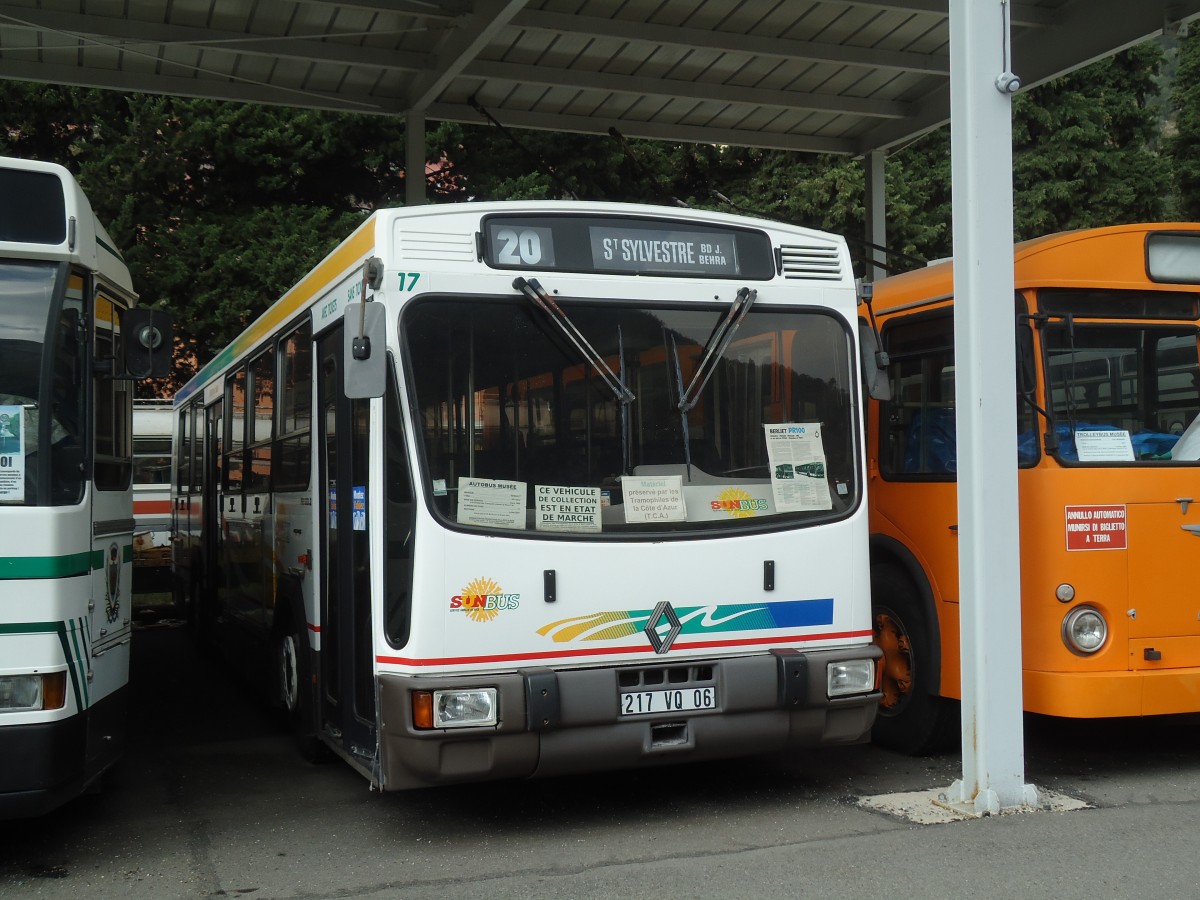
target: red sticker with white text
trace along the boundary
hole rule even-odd
[[[1122,505],[1065,506],[1066,550],[1127,550],[1126,507]]]

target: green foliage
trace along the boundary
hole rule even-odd
[[[948,257],[952,252],[950,132],[948,128],[942,128],[928,133],[889,156],[886,164],[888,237],[888,247],[898,254],[888,261],[899,271],[907,270],[922,261]]]
[[[352,230],[368,209],[400,201],[404,194],[403,126],[398,120],[146,95],[128,95],[3,81],[0,85],[0,153],[61,162],[73,171],[125,257],[142,300],[170,310],[175,317],[178,349],[172,386],[178,386],[284,292]]]
[[[1177,215],[1181,218],[1192,220],[1200,219],[1200,28],[1192,28],[1179,44],[1179,61],[1170,106],[1175,115],[1174,132],[1167,140],[1167,149],[1174,163],[1178,200]]]
[[[1062,230],[1160,219],[1166,210],[1170,184],[1169,164],[1157,152],[1158,117],[1153,103],[1158,89],[1156,78],[1164,56],[1158,44],[1149,41],[1014,98],[1013,134],[1016,237],[1022,239]]]

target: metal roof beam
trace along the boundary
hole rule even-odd
[[[334,7],[340,9],[352,9],[369,12],[402,14],[423,18],[450,20],[469,14],[472,5],[466,0],[347,0],[299,0],[303,5],[322,7]]]
[[[440,94],[487,45],[490,39],[508,23],[525,5],[526,0],[479,0],[474,10],[468,15],[459,18],[440,43],[433,48],[434,62],[408,86],[405,101],[397,111],[427,109]]]
[[[428,53],[399,52],[385,49],[318,40],[322,37],[338,37],[337,33],[299,37],[265,35],[163,24],[101,16],[0,5],[0,21],[8,26],[52,33],[117,50],[130,50],[146,44],[148,56],[158,56],[158,50],[178,46],[220,50],[239,54],[344,65],[368,65],[388,69],[420,71],[432,65],[432,58]],[[11,53],[18,49],[9,47],[6,52]]]
[[[6,57],[0,59],[0,79],[70,85],[131,93],[150,93],[204,99],[213,99],[319,109],[340,112],[383,113],[382,103],[366,96],[359,98],[334,93],[269,85],[246,79],[222,79],[173,76],[140,71],[136,72],[71,65],[14,62]]]
[[[744,53],[760,57],[791,59],[943,75],[949,76],[949,55],[925,54],[906,51],[896,51],[742,34],[725,31],[661,25],[636,21],[554,13],[542,10],[526,10],[513,17],[511,24],[522,29],[556,32],[718,51]]]
[[[948,16],[948,0],[820,0],[821,4],[873,8],[885,11],[920,13]],[[1012,26],[1045,27],[1057,25],[1061,21],[1057,11],[1037,7],[1032,0],[1013,1],[1010,14]]]
[[[779,134],[733,128],[717,128],[624,119],[604,119],[582,116],[537,113],[529,111],[505,110],[501,113],[505,127],[523,128],[591,134],[607,134],[610,126],[616,127],[626,137],[672,142],[711,144],[845,155],[855,152],[855,144],[850,140],[801,134]],[[428,118],[481,125],[479,113],[470,106],[462,104],[435,104],[427,109]]]
[[[600,72],[486,61],[478,61],[466,67],[464,75],[486,80],[603,91],[641,96],[657,96],[794,109],[801,109],[885,118],[901,119],[910,112],[906,103],[828,94],[818,94],[689,81],[661,79],[609,74]]]

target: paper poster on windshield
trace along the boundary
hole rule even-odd
[[[23,406],[0,406],[0,502],[25,502],[25,449],[23,413]]]
[[[658,523],[688,520],[682,486],[682,475],[665,475],[661,476],[623,476],[621,480],[626,523]]]
[[[1129,432],[1124,430],[1076,430],[1074,435],[1079,461],[1134,461],[1135,457]]]
[[[457,521],[462,524],[511,529],[524,529],[526,525],[526,482],[470,478],[460,478],[458,482],[458,504]]]
[[[602,529],[601,518],[601,497],[599,488],[566,486],[535,485],[535,500],[536,504],[535,527],[540,531],[600,533]]]
[[[821,435],[821,423],[783,423],[764,425],[772,488],[776,509],[780,512],[789,512],[832,509],[826,474],[826,462]]]

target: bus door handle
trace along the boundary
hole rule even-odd
[[[1181,528],[1196,536],[1200,537],[1200,524],[1183,524]]]

